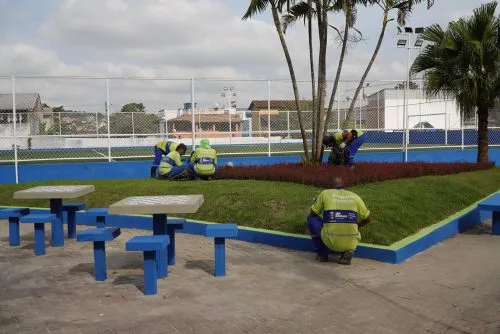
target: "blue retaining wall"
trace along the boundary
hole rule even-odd
[[[19,164],[19,183],[58,180],[76,180],[145,178],[149,177],[151,161],[147,160],[140,161],[98,162],[43,164]],[[455,150],[434,150],[408,151],[408,161],[441,162],[452,162],[456,161],[471,162],[476,162],[477,150],[473,149]],[[223,165],[230,161],[235,165],[266,165],[280,163],[295,163],[300,161],[301,155],[292,156],[230,157],[219,158],[219,164]],[[366,152],[359,152],[355,158],[359,161],[372,162],[401,162],[403,158],[403,152]],[[0,165],[0,184],[15,184],[15,170],[13,165]],[[492,148],[489,152],[490,160],[495,162],[496,166],[500,166],[500,149]],[[327,162],[327,153],[323,160]]]

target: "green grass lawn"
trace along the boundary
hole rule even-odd
[[[42,184],[94,184],[97,191],[80,199],[86,203],[88,207],[105,207],[125,197],[135,195],[184,194],[204,194],[205,202],[198,213],[188,215],[184,217],[222,223],[235,222],[243,226],[255,227],[294,233],[304,233],[306,229],[305,219],[308,213],[312,200],[322,189],[291,183],[272,182],[248,180],[226,180],[203,182],[178,182],[144,179],[123,180],[63,181],[0,186],[0,205],[23,205],[35,207],[48,207],[48,200],[13,200],[12,195],[14,191]],[[410,179],[397,180],[352,187],[350,189],[362,197],[373,214],[373,223],[362,230],[363,242],[385,245],[389,245],[441,220],[470,205],[476,201],[500,189],[500,168],[494,168],[489,170],[444,176],[432,176]]]

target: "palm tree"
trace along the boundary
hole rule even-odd
[[[478,148],[477,163],[488,161],[488,117],[490,109],[494,106],[495,99],[500,95],[500,18],[494,15],[497,5],[497,1],[484,4],[475,10],[470,18],[462,19],[450,23],[446,32],[437,24],[425,29],[423,38],[430,43],[416,59],[411,68],[413,73],[426,72],[426,91],[434,96],[439,93],[452,94],[456,97],[457,103],[465,115],[476,112],[478,117]]]
[[[246,20],[251,18],[258,13],[264,12],[270,5],[274,24],[278,34],[280,41],[286,60],[291,78],[295,101],[300,130],[302,138],[305,157],[305,161],[309,160],[309,152],[307,138],[303,124],[303,120],[300,105],[300,99],[297,82],[293,65],[289,50],[285,39],[280,19],[280,15],[284,6],[290,7],[290,0],[250,0],[250,4],[242,19]]]
[[[405,25],[408,17],[412,12],[414,5],[419,4],[425,0],[369,0],[370,4],[378,6],[382,9],[383,15],[381,28],[376,46],[369,62],[364,72],[353,97],[347,114],[344,122],[343,127],[349,126],[356,101],[362,89],[369,72],[371,69],[380,49],[388,23],[394,19],[389,19],[389,13],[395,9],[397,12],[397,21],[399,25]],[[427,0],[427,9],[430,9],[434,5],[434,0]]]
[[[283,27],[284,33],[290,24],[302,19],[307,23],[308,32],[309,54],[313,109],[312,122],[312,135],[313,139],[312,154],[313,160],[322,161],[323,151],[322,139],[327,130],[340,77],[349,39],[349,33],[350,29],[355,29],[357,33],[361,34],[354,26],[357,16],[356,4],[368,5],[369,0],[338,0],[316,1],[309,0],[297,2],[292,1],[292,6],[283,17]],[[329,103],[326,111],[324,105],[326,101],[326,45],[327,31],[328,27],[333,28],[339,36],[342,41],[342,45],[337,70]],[[320,40],[320,47],[318,61],[318,91],[316,91],[315,73],[314,66],[312,39],[312,21],[313,17],[317,19],[318,23],[318,29]],[[343,35],[338,28],[328,24],[327,16],[329,12],[344,12],[345,24]]]

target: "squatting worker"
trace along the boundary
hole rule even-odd
[[[204,179],[208,179],[214,175],[217,163],[216,150],[211,147],[208,139],[202,139],[200,142],[200,146],[193,151],[190,160],[190,166],[192,170],[192,175],[195,180]]]
[[[175,151],[178,145],[179,144],[171,141],[162,140],[164,141],[159,141],[154,147],[154,159],[153,163],[151,167],[151,177],[154,178],[156,177],[156,173],[157,169],[161,162],[162,157],[167,155],[171,152]]]
[[[353,192],[346,190],[343,181],[339,176],[334,179],[334,189],[323,190],[315,200],[311,208],[311,212],[307,218],[307,225],[312,238],[313,249],[317,254],[317,259],[321,262],[327,262],[329,249],[340,253],[339,264],[349,265],[359,242],[361,238],[358,228],[367,225],[371,219],[371,215],[365,204],[361,198]]]
[[[168,153],[162,160],[159,167],[159,173],[161,178],[171,179],[179,174],[184,172],[186,168],[190,167],[182,164],[181,156],[185,154],[187,148],[185,144],[181,143],[176,148],[173,152]]]
[[[350,168],[354,166],[354,159],[356,154],[360,147],[366,140],[366,135],[363,131],[356,129],[346,129],[337,132],[332,135],[328,135],[323,138],[323,144],[327,146],[333,146],[335,143],[338,147],[343,148],[347,147],[347,164]]]

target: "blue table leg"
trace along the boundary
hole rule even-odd
[[[215,266],[215,276],[225,276],[226,272],[225,259],[225,238],[222,238],[216,237],[214,241],[215,249],[215,254],[214,258]]]
[[[171,265],[175,265],[176,261],[175,254],[175,227],[167,224],[167,233],[170,239],[170,243],[167,247],[168,257],[168,264]]]
[[[52,247],[59,247],[64,246],[64,237],[63,222],[62,199],[50,199],[50,212],[56,215],[57,219],[52,223]]]
[[[157,251],[144,251],[144,293],[147,295],[153,295],[157,293],[157,268],[156,259]]]
[[[105,226],[105,216],[97,216],[96,219],[96,227],[99,228],[104,228]]]
[[[35,247],[34,251],[36,256],[41,256],[46,254],[45,247],[45,236],[44,223],[36,223],[34,224],[35,236]]]
[[[500,235],[500,211],[494,211],[492,214],[492,235]]]
[[[76,235],[76,212],[72,210],[69,210],[67,213],[67,235],[68,239],[74,239]]]
[[[153,235],[167,235],[167,214],[153,214]],[[156,257],[157,273],[159,277],[166,277],[168,272],[167,257],[167,252],[170,257],[170,249],[167,251],[164,250],[158,251]],[[172,239],[170,242],[172,243]]]
[[[19,218],[17,217],[9,217],[9,245],[12,246],[19,246],[20,244],[20,237]]]
[[[98,281],[103,281],[107,279],[106,261],[105,246],[105,242],[103,241],[94,241],[94,251],[95,275],[95,279]]]

